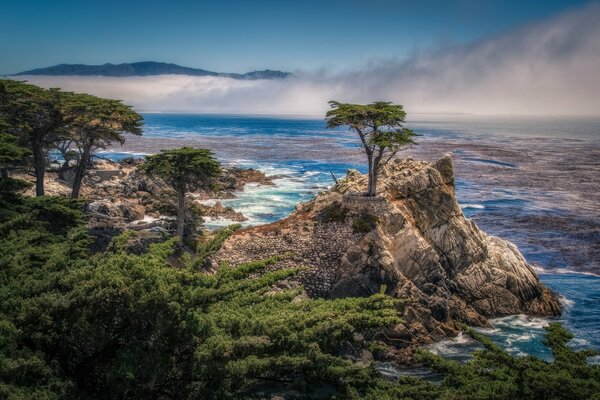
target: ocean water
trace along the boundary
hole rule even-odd
[[[449,152],[454,158],[457,196],[464,214],[475,221],[484,231],[515,243],[538,271],[543,282],[560,295],[564,305],[564,314],[558,319],[576,334],[573,346],[600,348],[600,190],[600,119],[446,116],[421,115],[406,123],[419,134],[419,145],[406,150],[402,155],[434,161]],[[341,178],[350,167],[365,172],[364,159],[357,138],[345,129],[327,130],[322,118],[164,114],[146,114],[143,137],[129,137],[125,145],[107,150],[104,156],[116,159],[155,153],[161,149],[188,146],[211,148],[223,163],[258,169],[275,178],[275,187],[250,185],[235,198],[221,201],[224,205],[233,207],[250,219],[244,225],[269,223],[287,216],[298,202],[306,201],[333,184],[332,174]],[[531,354],[549,359],[551,355],[542,344],[544,327],[551,320],[518,315],[493,320],[494,329],[481,330],[515,355]],[[476,345],[463,335],[434,345],[430,350],[461,359],[467,357]],[[206,225],[214,228],[232,223],[226,220],[210,220]]]

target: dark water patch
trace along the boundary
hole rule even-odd
[[[599,273],[600,269],[600,220],[585,218],[566,211],[560,212],[539,211],[535,212],[520,208],[513,208],[506,210],[471,210],[470,215],[483,230],[489,233],[509,240],[517,245],[528,261],[549,268],[572,268],[579,271]]]

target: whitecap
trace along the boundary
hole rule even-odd
[[[584,271],[577,271],[566,268],[559,268],[547,269],[539,267],[535,270],[537,271],[541,274],[550,274],[573,275],[584,275],[589,276],[600,277],[600,274]]]
[[[462,210],[463,209],[485,209],[485,206],[481,204],[476,204],[468,203],[461,205]]]
[[[490,320],[493,326],[506,327],[518,327],[525,328],[542,329],[547,326],[549,323],[548,319],[537,317],[530,317],[526,315],[521,314],[504,317],[496,318]]]
[[[573,306],[575,303],[575,301],[568,298],[563,295],[559,295],[559,300],[563,306],[566,310],[570,310]]]

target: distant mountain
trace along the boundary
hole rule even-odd
[[[34,69],[18,73],[13,75],[77,76],[101,76],[116,77],[149,76],[171,74],[197,76],[215,76],[249,80],[264,79],[282,79],[292,75],[292,73],[275,70],[268,70],[254,71],[243,74],[233,73],[221,73],[194,68],[185,67],[170,63],[147,61],[143,62],[116,64],[107,63],[102,65],[68,64],[61,64],[45,68]]]

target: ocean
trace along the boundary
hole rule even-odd
[[[560,295],[564,305],[564,314],[558,319],[576,334],[573,346],[600,348],[600,119],[588,118],[478,117],[466,115],[418,115],[406,122],[418,135],[418,145],[401,152],[400,156],[434,161],[447,153],[452,155],[455,167],[457,197],[464,214],[486,232],[515,243],[538,272],[543,282]],[[345,129],[327,130],[321,117],[166,114],[145,114],[144,134],[140,137],[129,137],[124,145],[109,149],[102,155],[114,159],[157,153],[161,149],[189,146],[210,148],[224,164],[256,168],[275,178],[273,187],[250,185],[235,198],[221,201],[248,216],[247,225],[269,223],[288,216],[298,202],[306,201],[333,184],[331,173],[341,178],[350,167],[365,173],[365,161],[357,137]],[[494,329],[481,330],[513,354],[520,355],[531,354],[549,359],[551,355],[542,344],[543,327],[551,320],[518,315],[493,320]],[[433,345],[430,350],[453,357],[465,357],[476,345],[462,336]],[[228,225],[232,221],[212,220],[206,223],[211,228]]]

